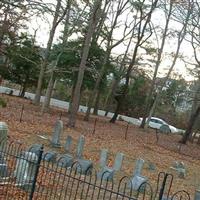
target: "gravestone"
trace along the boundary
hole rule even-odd
[[[21,185],[25,185],[31,183],[34,179],[35,174],[37,166],[38,157],[35,153],[31,152],[23,152],[20,157],[20,158],[17,159],[16,168],[14,174],[16,178],[16,183]]]
[[[73,157],[71,155],[67,154],[61,156],[60,157],[57,162],[58,166],[65,168],[71,167],[73,163]]]
[[[138,159],[136,160],[135,169],[133,175],[134,176],[140,176],[143,169],[144,163],[145,161],[142,159]]]
[[[101,149],[101,152],[99,164],[101,168],[104,168],[106,166],[108,155],[108,150],[106,149]]]
[[[154,163],[150,162],[148,162],[148,170],[153,171],[157,170],[156,169],[156,167]]]
[[[78,172],[84,175],[88,175],[92,173],[93,165],[92,161],[90,160],[81,159],[77,159],[78,164],[77,169],[78,167]]]
[[[161,127],[159,129],[160,132],[163,133],[167,134],[171,133],[171,131],[169,127],[169,125],[165,124],[161,125]]]
[[[174,165],[170,168],[176,170],[178,174],[178,177],[181,178],[185,178],[186,176],[186,168],[184,163],[182,162],[176,161],[172,164]]]
[[[57,120],[54,127],[52,139],[51,143],[53,147],[61,147],[60,140],[60,138],[63,133],[63,122],[61,120]]]
[[[38,157],[39,156],[42,146],[42,144],[34,144],[28,149],[28,153],[29,152],[35,153]]]
[[[83,135],[82,134],[79,138],[77,148],[76,156],[79,160],[80,159],[82,158],[83,150],[85,142],[85,139]]]
[[[113,167],[104,166],[100,171],[101,172],[98,172],[97,176],[99,179],[106,180],[110,181],[113,180],[113,179],[115,172],[120,170],[121,168],[124,156],[124,154],[119,152],[116,155]]]
[[[64,148],[66,152],[70,152],[72,141],[72,137],[68,135],[66,141],[65,146],[64,144]]]
[[[196,190],[195,193],[195,195],[194,200],[200,200],[200,190]]]
[[[7,142],[8,132],[8,127],[6,123],[4,122],[0,122],[0,151],[4,151],[2,150],[4,149]]]
[[[46,152],[42,155],[42,159],[45,161],[50,162],[54,162],[56,159],[56,154],[57,156],[56,152]]]
[[[131,184],[128,186],[132,187],[133,190],[143,189],[141,188],[139,187],[146,182],[147,182],[148,179],[146,179],[148,178],[141,175],[144,164],[145,161],[142,159],[137,159],[136,162],[135,167],[132,178],[131,179]]]

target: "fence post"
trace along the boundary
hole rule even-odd
[[[164,177],[160,191],[159,195],[159,199],[157,200],[162,200],[163,196],[166,183],[167,179],[167,178],[169,174],[166,173]]]
[[[31,187],[31,192],[30,193],[29,200],[32,200],[33,198],[34,193],[35,191],[36,183],[39,171],[40,165],[42,158],[43,150],[43,146],[42,146],[39,152],[38,159],[36,165],[37,166],[36,169],[34,176],[33,183]]]

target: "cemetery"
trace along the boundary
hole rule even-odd
[[[54,108],[47,113],[41,115],[37,107],[31,104],[29,100],[25,100],[15,97],[10,97],[6,96],[8,106],[0,112],[1,121],[0,126],[1,132],[0,137],[1,141],[0,174],[0,182],[1,186],[0,195],[4,199],[4,192],[9,196],[10,191],[8,185],[16,186],[16,193],[27,199],[26,193],[32,195],[40,200],[40,193],[52,196],[51,199],[60,199],[56,194],[58,189],[61,195],[70,185],[70,193],[62,194],[73,199],[78,199],[79,184],[76,181],[66,182],[64,174],[71,174],[68,176],[79,177],[73,180],[80,180],[84,183],[96,184],[97,183],[108,189],[103,192],[99,192],[97,197],[88,192],[88,199],[116,199],[117,194],[121,200],[121,196],[117,193],[107,194],[106,192],[118,186],[136,192],[141,190],[141,195],[144,188],[141,187],[148,183],[145,190],[148,190],[146,198],[151,199],[151,190],[153,190],[152,194],[156,199],[178,199],[172,195],[178,191],[186,190],[185,199],[189,199],[187,195],[196,200],[199,200],[200,178],[200,161],[198,157],[200,150],[194,151],[190,145],[187,150],[184,146],[180,148],[177,143],[179,142],[164,146],[163,143],[172,140],[178,141],[178,136],[173,136],[169,134],[159,134],[152,130],[141,131],[138,127],[129,124],[128,131],[126,122],[117,122],[117,124],[110,124],[106,118],[99,117],[94,119],[89,122],[84,122],[80,113],[76,129],[71,129],[66,126],[67,116],[67,112],[60,115],[61,110]],[[173,183],[169,195],[165,191],[160,198],[161,191],[158,187],[166,177],[167,188]],[[125,185],[123,177],[130,177]],[[50,185],[57,185],[54,193]],[[34,180],[36,184],[33,195],[32,192]],[[14,181],[10,185],[9,175]],[[40,159],[40,169],[36,166]],[[96,177],[96,183],[92,177]],[[23,114],[21,113],[23,105]],[[119,193],[122,189],[118,189]]]

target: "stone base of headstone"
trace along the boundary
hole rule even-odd
[[[112,169],[108,167],[104,167],[101,171],[97,173],[97,178],[101,180],[106,180],[110,181],[113,180],[114,174],[115,171]]]
[[[38,157],[39,156],[41,148],[42,148],[42,145],[40,144],[34,144],[28,149],[28,153],[29,152],[35,153]]]
[[[62,155],[59,159],[57,165],[58,163],[58,166],[65,168],[71,167],[73,163],[73,157],[71,155],[65,154],[66,155]]]
[[[42,159],[45,161],[50,162],[54,162],[56,159],[56,155],[58,155],[54,152],[47,152],[43,154]]]
[[[195,193],[195,195],[194,200],[200,200],[200,190],[196,190]]]
[[[139,176],[135,175],[137,176],[132,177],[131,182],[132,183],[128,186],[133,188],[131,189],[138,191],[139,189],[139,192],[143,192],[144,191],[144,187],[142,187],[142,183],[143,184],[148,181],[147,177]]]
[[[78,164],[78,172],[84,175],[88,175],[92,173],[93,165],[92,161],[88,160],[80,159],[77,160]]]

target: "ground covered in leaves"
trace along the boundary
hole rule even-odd
[[[160,171],[165,171],[174,175],[174,180],[172,188],[173,192],[183,189],[190,192],[192,197],[196,188],[200,187],[200,147],[194,144],[191,144],[180,146],[179,141],[182,136],[176,135],[163,135],[159,134],[157,138],[154,130],[142,130],[133,125],[129,125],[125,122],[118,122],[114,124],[109,123],[109,118],[92,116],[89,122],[85,122],[83,119],[84,115],[81,113],[79,114],[76,127],[73,130],[67,127],[68,116],[67,115],[67,110],[63,110],[55,108],[51,108],[50,112],[41,115],[40,108],[33,105],[30,100],[21,99],[21,98],[3,95],[3,98],[6,99],[7,104],[7,108],[0,108],[0,121],[5,121],[9,126],[9,135],[10,139],[20,141],[27,147],[31,146],[32,144],[39,143],[44,144],[46,151],[50,149],[61,154],[64,153],[64,148],[58,149],[52,149],[50,142],[55,121],[61,117],[64,123],[64,133],[62,137],[62,145],[64,145],[67,135],[71,135],[73,139],[72,152],[75,153],[77,141],[78,137],[82,134],[86,137],[86,142],[84,152],[84,158],[92,160],[97,165],[99,160],[100,150],[104,148],[109,149],[109,160],[108,165],[112,166],[116,152],[122,152],[125,156],[121,172],[117,174],[116,177],[132,175],[135,164],[136,158],[142,158],[146,161],[142,176],[143,175],[148,177],[153,186],[157,180],[157,176]],[[170,168],[173,164],[174,161],[183,161],[187,170],[186,178],[182,179],[178,177],[177,172]],[[152,163],[155,167],[155,170],[150,170],[148,166]],[[22,106],[24,109],[21,122],[20,121]]]

